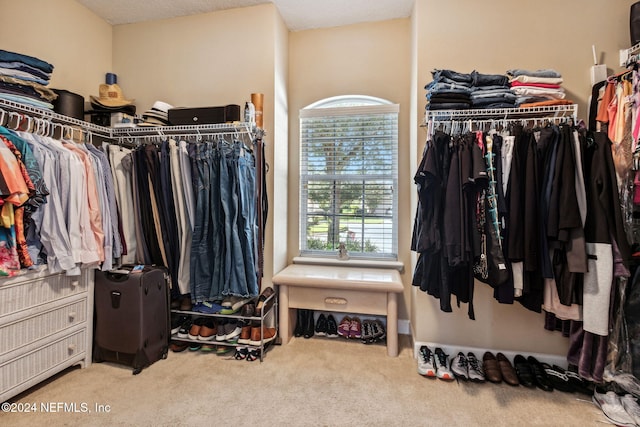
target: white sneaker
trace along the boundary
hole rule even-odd
[[[592,400],[602,411],[606,418],[612,423],[618,426],[629,427],[635,427],[634,419],[628,414],[623,405],[619,396],[612,391],[603,392],[604,390],[595,389]]]
[[[427,346],[421,346],[419,350],[418,357],[418,374],[429,377],[436,377],[436,373],[435,360],[433,353]]]
[[[636,425],[640,425],[640,407],[637,400],[632,394],[627,394],[620,398],[623,407],[629,416],[632,418]]]
[[[469,352],[466,357],[468,366],[468,377],[470,381],[481,382],[485,382],[485,377],[483,369],[481,365],[473,352]]]
[[[469,380],[468,366],[467,359],[463,353],[459,352],[451,361],[450,369],[455,376],[461,378],[465,380]]]
[[[436,368],[438,378],[444,380],[454,380],[455,378],[453,374],[449,368],[449,359],[448,355],[444,353],[444,351],[440,348],[436,348],[435,352]]]

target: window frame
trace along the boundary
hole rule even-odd
[[[392,152],[392,169],[390,173],[385,170],[375,177],[384,176],[385,180],[391,181],[391,226],[390,251],[378,253],[372,252],[349,252],[349,256],[354,259],[380,261],[398,261],[398,169],[399,133],[398,129],[400,105],[383,99],[369,96],[355,95],[346,95],[319,100],[300,110],[299,118],[300,124],[300,156],[299,215],[300,223],[299,248],[301,257],[335,257],[338,249],[332,250],[309,249],[307,245],[308,241],[307,229],[309,216],[308,191],[305,187],[310,180],[308,170],[305,166],[304,134],[308,128],[304,125],[304,120],[310,118],[333,117],[342,118],[354,115],[365,116],[369,114],[373,116],[391,114],[396,116],[386,121],[395,126],[395,132],[385,136],[390,137],[391,141],[388,145]],[[373,177],[366,174],[346,174],[348,180],[361,180],[365,185],[367,178]],[[367,214],[363,211],[361,218],[363,226],[362,238],[368,240],[364,229]],[[340,216],[340,211],[334,207],[334,211],[329,213],[330,216]],[[333,179],[334,183],[339,180]]]

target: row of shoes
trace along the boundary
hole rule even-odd
[[[294,329],[294,336],[299,337],[310,338],[314,336],[323,336],[329,338],[333,338],[342,337],[348,339],[360,339],[363,343],[368,344],[383,341],[386,337],[386,331],[383,323],[378,319],[366,319],[361,321],[357,316],[344,316],[339,325],[332,314],[325,315],[323,312],[319,314],[317,321],[315,319],[314,311],[306,309],[298,309],[296,326]]]
[[[545,391],[557,390],[571,393],[576,392],[588,395],[593,394],[590,384],[579,376],[575,367],[566,370],[558,366],[539,362],[533,355],[526,358],[522,355],[516,355],[512,364],[510,360],[502,353],[485,352],[481,363],[473,352],[466,353],[460,352],[449,361],[449,355],[445,353],[443,349],[438,347],[433,351],[427,346],[421,346],[418,355],[418,374],[429,377],[435,377],[445,380],[452,380],[456,379],[480,382],[488,381],[494,383],[504,382],[509,385],[514,386],[522,385],[529,388],[537,387]]]
[[[378,319],[366,319],[361,321],[358,317],[345,316],[341,321],[338,327],[338,335],[348,339],[360,339],[363,343],[368,344],[384,341],[386,337],[386,330],[384,324]]]
[[[637,399],[634,395],[624,392],[620,393],[616,392],[613,388],[606,384],[602,386],[596,386],[593,393],[592,400],[595,405],[600,408],[607,420],[613,424],[620,426],[629,427],[640,426],[640,406]]]
[[[220,300],[207,301],[199,302],[193,305],[189,294],[173,301],[171,307],[173,309],[178,309],[182,311],[192,311],[205,314],[218,314],[229,315],[239,313],[242,309],[242,316],[247,317],[259,316],[263,313],[267,313],[272,305],[274,291],[272,287],[267,287],[256,297],[245,297],[234,295],[229,295]]]
[[[234,351],[234,347],[224,345],[208,344],[204,344],[191,342],[175,341],[175,340],[171,342],[169,347],[172,352],[181,352],[187,350],[194,352],[196,351],[200,351],[204,353],[214,353],[219,356],[226,355]],[[255,361],[261,357],[261,347],[241,346],[236,346],[233,358],[239,360]],[[266,345],[263,347],[266,352],[267,347]]]
[[[296,325],[294,329],[294,336],[299,337],[310,338],[314,336],[324,336],[328,338],[338,338],[338,327],[335,317],[331,314],[326,316],[322,312],[318,317],[317,323],[315,320],[315,315],[313,310],[305,309],[298,309],[297,312]]]
[[[276,329],[271,327],[260,326],[260,322],[253,322],[245,320],[233,319],[216,319],[208,317],[194,317],[182,315],[177,317],[174,324],[172,321],[172,336],[179,338],[207,342],[225,342],[231,344],[242,344],[255,346],[259,346],[275,339],[276,335]]]

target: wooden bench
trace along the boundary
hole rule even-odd
[[[279,331],[282,344],[288,343],[292,335],[292,324],[295,324],[295,309],[306,309],[347,313],[377,315],[384,315],[387,319],[386,334],[387,353],[394,358],[398,353],[397,300],[397,294],[404,290],[399,271],[391,269],[352,267],[343,267],[294,264],[288,266],[273,277],[271,282],[279,287]]]

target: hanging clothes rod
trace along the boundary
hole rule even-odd
[[[111,138],[111,129],[74,118],[59,114],[49,110],[34,107],[6,100],[0,99],[0,110],[8,114],[12,112],[24,115],[33,119],[38,119],[69,127],[73,126],[78,127],[85,131],[107,138]]]
[[[54,122],[47,118],[35,117],[14,111],[6,111],[0,107],[0,125],[13,130],[34,133],[43,136],[47,136],[59,139],[60,138],[81,141],[85,135],[90,139],[92,135],[92,132],[86,132],[71,125]],[[76,133],[79,136],[76,138]]]

